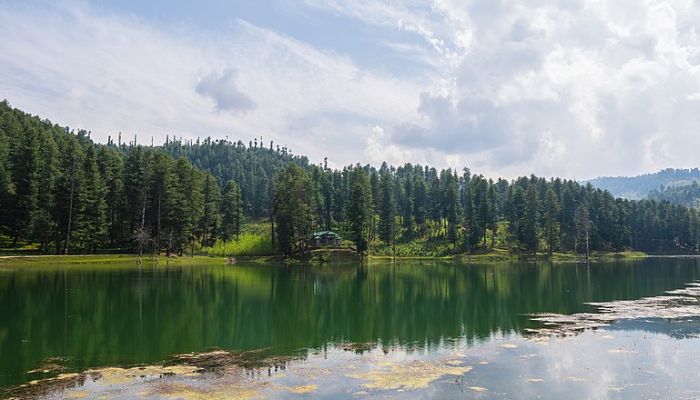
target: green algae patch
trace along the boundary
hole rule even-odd
[[[265,398],[262,390],[281,390],[293,393],[309,393],[316,390],[316,385],[303,385],[288,387],[276,387],[268,381],[248,378],[251,368],[267,368],[284,369],[291,357],[273,357],[267,356],[266,348],[258,351],[234,352],[215,350],[203,353],[191,353],[176,355],[163,364],[126,367],[110,367],[91,369],[81,372],[65,373],[49,378],[36,380],[7,390],[7,397],[20,399],[49,397],[82,398],[87,391],[87,397],[93,398],[106,397],[139,397],[201,399],[217,398],[224,399],[252,399]]]
[[[469,366],[459,366],[451,365],[453,363],[442,360],[437,360],[432,362],[424,361],[396,362],[383,362],[366,372],[348,374],[345,376],[366,381],[362,384],[362,388],[380,390],[413,390],[426,388],[433,382],[447,375],[458,376],[468,372],[473,368]]]
[[[694,282],[689,284],[684,288],[668,291],[662,296],[647,297],[635,300],[625,300],[606,302],[593,302],[587,304],[595,308],[597,312],[587,313],[579,313],[568,315],[549,313],[532,314],[530,319],[542,323],[541,327],[527,330],[531,338],[539,338],[549,336],[570,336],[588,330],[608,326],[616,321],[625,320],[654,318],[665,319],[674,319],[692,317],[700,317],[700,283]]]
[[[295,386],[287,388],[286,389],[288,392],[296,394],[303,394],[315,392],[318,388],[319,387],[315,384],[310,384],[306,385],[303,385]]]

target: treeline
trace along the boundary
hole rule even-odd
[[[244,217],[271,222],[275,249],[287,255],[305,250],[307,241],[315,230],[334,230],[353,242],[359,252],[391,248],[409,243],[443,243],[451,254],[499,247],[515,252],[567,252],[640,250],[654,252],[671,251],[697,251],[700,226],[696,210],[667,201],[615,199],[609,192],[570,180],[523,177],[511,181],[487,179],[466,169],[459,171],[408,164],[398,167],[347,166],[339,170],[309,163],[308,158],[294,155],[289,149],[255,139],[247,144],[225,140],[186,141],[168,138],[163,146],[147,147],[111,141],[103,145],[93,143],[86,131],[74,132],[13,109],[4,101],[0,108],[0,233],[16,241],[22,239],[39,244],[43,252],[147,251],[177,253],[213,245],[218,240],[230,240],[239,234]]]
[[[161,149],[109,141],[106,145],[95,144],[86,130],[75,132],[12,108],[5,101],[0,106],[0,233],[16,244],[21,240],[38,244],[40,252],[62,254],[104,251],[137,252],[151,251],[182,254],[187,246],[212,244],[217,238],[232,238],[240,232],[242,217],[242,204],[239,187],[232,181],[221,184],[209,173],[197,168],[185,157],[174,158]]]
[[[569,180],[522,177],[510,182],[502,179],[494,181],[464,169],[460,175],[449,169],[438,172],[435,168],[407,164],[394,170],[385,164],[379,169],[356,166],[334,171],[311,165],[309,172],[295,166],[289,167],[276,179],[273,205],[276,223],[286,227],[278,230],[282,250],[289,253],[300,250],[308,233],[319,228],[340,230],[354,241],[359,251],[367,250],[369,242],[378,241],[388,245],[428,238],[440,238],[452,244],[455,253],[492,247],[506,248],[515,252],[568,252],[641,250],[646,251],[697,251],[700,224],[697,211],[665,201],[616,199],[608,192]]]
[[[693,252],[698,250],[700,223],[696,210],[664,200],[628,200],[615,198],[609,192],[570,180],[523,177],[510,181],[499,179],[495,181],[468,171],[440,170],[427,166],[407,164],[396,168],[384,164],[378,169],[371,166],[348,166],[342,169],[329,169],[324,160],[322,165],[310,164],[307,158],[294,156],[285,148],[262,145],[262,140],[245,143],[207,140],[194,142],[170,141],[165,147],[173,155],[184,155],[222,181],[233,178],[240,183],[246,214],[256,218],[272,216],[277,223],[277,246],[283,252],[290,253],[303,250],[304,240],[315,230],[336,230],[356,243],[359,250],[367,249],[372,243],[387,246],[421,240],[446,241],[452,244],[452,253],[497,247],[519,252],[554,251],[585,253],[587,244],[590,251],[612,251],[635,250],[655,252],[674,251]],[[299,168],[287,167],[290,163]]]
[[[287,147],[275,145],[273,141],[263,144],[263,138],[251,140],[246,145],[241,141],[233,142],[226,140],[213,140],[209,138],[203,140],[189,141],[173,138],[166,138],[166,142],[161,148],[175,158],[185,156],[196,166],[211,173],[220,182],[235,181],[241,189],[243,208],[246,215],[255,219],[269,218],[270,212],[272,182],[274,175],[288,164],[292,163],[305,168],[310,168],[307,157],[300,156],[294,156]]]

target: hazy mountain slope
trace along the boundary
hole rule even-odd
[[[647,198],[657,200],[666,200],[672,203],[700,209],[700,186],[697,181],[690,183],[692,184],[679,186],[671,186],[663,188],[663,190],[653,190],[648,194]]]
[[[647,174],[631,177],[600,177],[585,181],[582,183],[590,183],[595,187],[607,190],[617,197],[623,197],[629,199],[639,199],[644,198],[653,190],[662,190],[662,187],[681,186],[688,185],[696,181],[700,181],[700,171],[698,168],[688,169],[675,169],[669,168],[655,173]]]

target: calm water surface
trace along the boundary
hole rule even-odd
[[[531,340],[526,330],[540,326],[527,315],[535,313],[573,314],[593,310],[584,303],[634,299],[657,296],[700,280],[700,262],[695,259],[646,259],[641,261],[586,264],[513,263],[470,265],[426,261],[314,267],[271,265],[152,266],[100,265],[0,267],[0,387],[11,387],[45,376],[32,371],[49,363],[58,363],[70,372],[110,366],[131,366],[157,363],[175,354],[215,349],[238,350],[266,349],[267,354],[300,356],[281,374],[246,371],[255,379],[269,380],[261,389],[264,397],[312,396],[336,398],[384,397],[423,398],[640,398],[700,398],[697,362],[700,355],[700,322],[696,318],[624,320],[598,330],[589,330],[572,337]],[[434,373],[423,385],[400,386],[386,373],[382,379],[365,374],[375,367],[420,380],[427,368]],[[274,389],[296,385],[309,389],[292,394]],[[102,389],[84,384],[93,395]]]

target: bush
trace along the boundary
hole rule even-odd
[[[264,256],[273,254],[271,238],[268,236],[250,233],[242,233],[238,239],[226,242],[221,241],[217,241],[214,246],[205,250],[206,254],[213,256],[223,257],[236,256]]]

